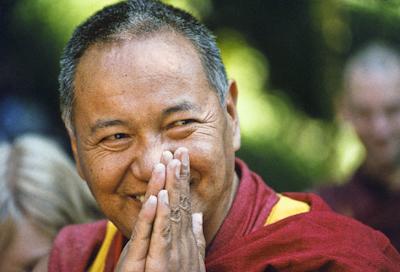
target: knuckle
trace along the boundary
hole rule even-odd
[[[190,173],[189,168],[182,168],[182,170],[180,174],[178,179],[182,180],[186,180],[189,179],[190,175]]]
[[[137,236],[137,226],[135,225],[132,230],[130,238],[130,240],[135,240]]]
[[[167,224],[161,228],[160,232],[160,236],[165,239],[169,239],[170,237],[171,231],[171,227],[169,223]]]

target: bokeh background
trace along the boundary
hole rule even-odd
[[[397,46],[400,41],[400,0],[261,0],[166,0],[166,2],[182,8],[195,15],[215,32],[229,76],[237,80],[239,88],[239,112],[242,131],[242,148],[238,154],[277,191],[290,191],[305,190],[325,182],[341,182],[358,166],[363,157],[363,149],[351,129],[336,117],[334,106],[340,88],[341,68],[346,57],[369,40],[385,40]],[[58,60],[63,47],[75,26],[96,10],[117,1],[108,0],[2,0],[0,4],[0,139],[10,139],[25,131],[37,131],[54,137],[69,151],[68,140],[59,114],[57,88]]]

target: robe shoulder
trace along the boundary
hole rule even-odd
[[[50,254],[48,270],[53,271],[65,272],[70,271],[86,271],[87,265],[91,263],[102,242],[105,235],[107,220],[101,220],[92,223],[72,225],[64,227],[58,234],[55,240]]]
[[[318,196],[311,194],[289,193],[285,195],[310,204],[311,208],[309,212],[291,216],[270,225],[265,226],[247,235],[238,238],[221,252],[213,256],[208,256],[207,263],[208,271],[399,271],[400,265],[400,256],[385,235],[353,219],[334,213]]]

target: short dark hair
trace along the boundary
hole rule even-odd
[[[187,38],[194,46],[198,53],[210,85],[217,93],[221,103],[224,103],[228,85],[226,73],[215,38],[209,30],[189,13],[156,0],[128,0],[104,8],[93,15],[82,24],[78,26],[66,46],[61,57],[59,81],[60,106],[63,119],[68,129],[72,129],[72,112],[74,97],[74,80],[76,69],[80,59],[88,48],[92,45],[98,43],[105,43],[120,40],[127,36],[130,37],[139,37],[162,31],[173,31]]]

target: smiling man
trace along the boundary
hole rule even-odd
[[[101,209],[109,220],[86,225],[70,226],[61,231],[54,244],[49,263],[49,271],[299,271],[324,269],[328,271],[351,270],[375,271],[381,269],[394,270],[400,263],[400,257],[385,236],[357,222],[335,214],[317,197],[311,194],[277,194],[271,189],[239,159],[235,159],[235,152],[240,148],[240,132],[236,106],[238,91],[234,81],[228,82],[216,43],[210,32],[189,14],[156,1],[139,0],[119,3],[104,9],[90,18],[75,31],[64,52],[61,63],[60,86],[62,115],[69,133],[78,171],[89,186]]]

